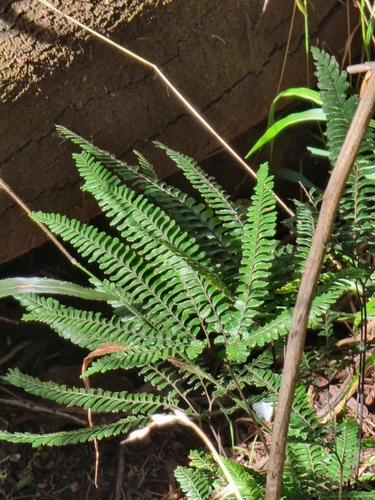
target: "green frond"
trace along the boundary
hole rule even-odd
[[[295,392],[293,400],[292,411],[290,419],[289,434],[295,438],[306,440],[311,439],[316,441],[320,431],[320,424],[314,410],[311,405],[309,396],[305,385],[300,382],[298,382],[296,386]]]
[[[182,192],[178,189],[163,182],[157,181],[147,176],[139,179],[134,185],[142,189],[143,194],[160,207],[177,222],[180,228],[194,238],[206,255],[212,258],[219,255],[221,263],[221,270],[217,272],[228,280],[228,274],[238,271],[239,258],[236,254],[240,252],[241,248],[233,244],[233,230],[228,236],[228,230],[220,217],[216,216],[215,212],[208,206],[197,202],[191,197]],[[135,152],[138,157],[140,165],[150,171],[151,166],[140,153]],[[176,162],[177,166],[181,168],[181,164],[176,160],[175,156],[180,154],[163,146],[166,151]],[[190,157],[184,157],[188,167],[197,166]],[[198,169],[203,176],[207,177],[204,172]],[[215,183],[215,188],[220,189]]]
[[[375,218],[371,200],[374,190],[375,168],[375,158],[374,154],[375,144],[374,130],[369,129],[361,146],[359,154],[349,177],[346,188],[340,201],[339,212],[340,221],[334,232],[336,240],[342,245],[341,252],[351,257],[355,256],[361,244],[371,239],[372,245],[375,226]],[[354,95],[347,99],[346,92],[349,86],[345,71],[340,73],[339,66],[336,60],[318,49],[314,48],[313,53],[316,62],[323,107],[328,119],[326,133],[328,140],[328,147],[332,164],[336,162],[339,153],[358,104],[358,97]]]
[[[342,481],[347,482],[353,475],[359,454],[358,437],[358,425],[356,419],[352,419],[346,420],[337,425],[336,434],[336,439],[330,446],[331,452],[329,461],[327,461],[326,471],[328,471],[328,479],[327,481],[329,489],[337,488]]]
[[[219,254],[222,261],[226,263],[227,274],[229,268],[235,271],[238,267],[238,259],[235,255],[236,251],[241,251],[240,246],[236,249],[227,247],[232,244],[232,238],[228,236],[226,228],[222,225],[220,217],[214,217],[213,212],[202,203],[198,203],[191,197],[182,192],[178,189],[158,180],[151,164],[139,153],[135,151],[140,165],[134,166],[117,159],[109,153],[94,146],[84,139],[63,127],[57,126],[58,130],[67,138],[71,140],[89,154],[95,158],[103,165],[111,169],[134,187],[141,190],[146,197],[155,203],[177,222],[180,228],[188,233],[189,237],[194,237],[201,248],[212,258]]]
[[[221,457],[226,467],[230,474],[231,478],[238,489],[243,499],[260,500],[264,498],[265,488],[265,478],[250,469],[248,469],[232,460],[225,457]],[[222,481],[226,480],[220,469]]]
[[[161,326],[167,323],[169,328],[178,329],[188,335],[197,333],[197,326],[191,321],[184,322],[180,317],[187,318],[195,314],[196,308],[186,300],[186,294],[182,293],[180,280],[168,263],[155,270],[139,255],[128,246],[123,244],[118,238],[114,238],[96,228],[58,214],[45,214],[41,212],[33,213],[32,218],[45,225],[67,242],[73,245],[84,258],[91,262],[96,262],[100,268],[121,290],[121,294],[125,301],[126,307],[136,314],[142,319],[147,318],[147,322],[155,328],[163,330]]]
[[[296,200],[294,200],[296,207],[296,229],[297,233],[294,271],[294,277],[300,278],[305,267],[305,266],[315,232],[318,218],[318,213],[316,209],[306,203],[302,203]]]
[[[163,363],[154,363],[144,367],[140,373],[146,382],[150,382],[154,386],[160,391],[164,390],[168,386],[185,396],[189,393],[193,391],[203,390],[207,392],[214,398],[217,396],[216,391],[220,390],[227,395],[228,389],[223,382],[210,374],[202,360],[195,360],[194,364],[190,363],[188,357],[180,354],[179,358],[170,356],[168,359],[169,364]]]
[[[219,185],[201,169],[195,161],[189,157],[178,152],[172,150],[158,142],[155,142],[156,145],[167,152],[167,154],[183,172],[185,176],[193,187],[198,191],[208,205],[214,212],[216,216],[220,219],[221,223],[227,230],[231,232],[231,241],[239,243],[244,227],[241,218],[233,204],[229,201],[229,197]],[[237,245],[230,245],[235,247]]]
[[[153,205],[142,195],[137,195],[130,189],[124,186],[111,185],[108,179],[108,171],[86,154],[75,155],[78,169],[86,181],[84,188],[93,194],[102,208],[109,218],[113,218],[112,223],[121,232],[121,236],[129,242],[133,249],[143,256],[153,268],[168,265],[180,279],[187,295],[196,309],[199,318],[207,324],[216,323],[218,318],[216,312],[210,304],[221,302],[227,302],[230,297],[229,290],[213,271],[206,266],[209,262],[194,240],[188,237],[187,233],[179,231],[177,224],[171,219],[160,208]],[[200,295],[195,294],[200,290]]]
[[[146,393],[133,394],[125,391],[119,392],[104,391],[100,389],[69,388],[65,385],[59,385],[54,382],[43,382],[37,378],[22,373],[17,369],[10,369],[8,374],[0,378],[15,386],[23,389],[28,393],[48,399],[57,403],[70,407],[74,406],[81,407],[85,410],[91,410],[97,412],[109,412],[114,413],[130,411],[135,415],[141,413],[150,415],[156,412],[160,412],[168,410],[173,406],[177,406],[178,400]]]
[[[125,351],[119,350],[115,352],[96,359],[85,372],[85,375],[89,377],[96,373],[104,373],[108,371],[122,369],[129,370],[135,368],[139,368],[147,364],[157,363],[161,360],[165,360],[171,355],[176,354],[175,349],[167,344],[162,346],[158,345],[147,345],[143,346],[141,342],[131,344]]]
[[[15,294],[15,298],[26,308],[29,313],[23,316],[23,321],[37,321],[49,325],[62,337],[84,348],[94,350],[104,343],[113,343],[124,347],[136,337],[133,331],[123,326],[121,319],[115,316],[110,319],[104,318],[102,314],[91,311],[87,311],[65,306],[55,299],[42,297],[35,294],[23,295]],[[151,330],[143,330],[145,339],[151,334]],[[134,320],[134,332],[139,324]]]
[[[211,479],[208,474],[201,471],[197,471],[186,467],[179,466],[174,470],[174,475],[178,482],[180,483],[182,491],[183,491],[189,500],[205,500],[210,498],[212,494],[213,490],[211,483]]]
[[[312,443],[307,443],[289,442],[287,446],[287,453],[288,461],[285,468],[284,477],[284,494],[287,493],[287,498],[299,498],[299,492],[303,491],[306,498],[312,498],[316,497],[321,498],[320,494],[327,489],[324,484],[324,480],[327,468],[327,454],[324,448],[320,445]]]
[[[318,83],[323,110],[327,118],[327,122],[326,135],[328,140],[327,145],[330,155],[331,163],[334,165],[340,152],[356,108],[358,103],[358,96],[353,96],[348,99],[346,93],[349,87],[346,70],[341,72],[338,64],[335,58],[313,46],[312,53],[316,62]]]
[[[311,498],[333,499],[337,497],[340,485],[348,482],[352,476],[358,457],[358,426],[355,420],[345,421],[338,425],[335,432],[336,438],[328,447],[318,443],[297,442],[291,439],[287,446],[288,463],[284,473],[284,492],[287,498],[293,498],[301,489]],[[358,498],[351,492],[342,498]],[[361,499],[361,494],[357,493]]]
[[[240,272],[240,283],[236,292],[235,311],[228,312],[223,318],[226,332],[230,337],[230,341],[234,340],[240,343],[242,338],[247,337],[249,333],[249,327],[253,324],[255,316],[259,315],[259,310],[265,299],[265,290],[269,289],[270,268],[273,260],[276,243],[274,239],[276,230],[276,202],[272,193],[273,185],[273,178],[268,175],[268,164],[263,164],[258,171],[258,180],[249,210],[242,243],[243,251]],[[229,358],[234,359],[239,358],[233,349],[228,349]]]
[[[238,272],[239,262],[241,254],[241,247],[234,247],[232,238],[228,235],[228,231],[221,221],[220,217],[215,216],[214,212],[202,203],[197,203],[193,198],[182,192],[177,188],[170,186],[163,182],[150,181],[145,182],[140,182],[139,186],[142,190],[143,194],[164,210],[171,217],[175,220],[181,229],[186,232],[190,237],[194,237],[200,248],[212,259],[216,258],[220,259],[220,267],[217,271],[218,275],[227,281],[229,275]]]
[[[150,203],[146,197],[123,185],[119,185],[118,178],[111,173],[91,156],[86,153],[73,154],[79,171],[85,182],[82,189],[91,193],[95,198],[114,226],[120,231],[122,236],[140,253],[146,254],[152,261],[166,250],[179,255],[185,255],[199,263],[203,264],[207,260],[204,254],[200,250],[194,239],[188,237],[187,233],[179,231],[177,224],[160,208]]]
[[[179,378],[174,367],[166,363],[155,362],[157,363],[149,363],[143,367],[140,373],[145,383],[149,383],[159,391],[163,391],[167,389],[170,396],[173,397],[180,393],[182,386],[181,381]],[[190,391],[184,389],[184,396]]]
[[[230,352],[237,350],[245,355],[247,355],[253,347],[257,346],[261,347],[270,342],[286,336],[289,332],[292,321],[293,309],[287,309],[263,325],[255,327],[254,329],[250,329],[247,335],[241,338],[231,337],[227,342],[228,348],[232,351]]]
[[[273,394],[277,396],[278,392],[281,382],[282,375],[274,373],[269,369],[261,369],[256,366],[256,359],[249,365],[245,365],[245,370],[247,374],[247,378],[245,380],[248,384],[260,388],[266,388],[270,394]]]
[[[350,257],[362,258],[361,251],[361,245],[375,245],[375,218],[372,200],[375,188],[375,156],[372,151],[364,156],[359,156],[349,176],[346,188],[341,199],[339,209],[340,220],[338,226],[335,230],[335,238],[341,246],[341,252]],[[375,150],[375,140],[372,138],[366,142],[368,146]]]
[[[205,477],[207,483],[215,488],[215,494],[223,498],[236,498],[229,490],[228,481],[223,472],[214,459],[212,455],[208,455],[203,452],[192,450],[190,453],[190,466],[194,469],[185,469],[185,470],[199,473],[199,476],[191,475],[190,480],[195,481]],[[225,467],[243,499],[259,500],[264,497],[265,478],[256,472],[241,465],[225,457],[221,457]],[[185,486],[191,488],[189,481]],[[188,491],[184,491],[190,499]]]
[[[87,442],[96,439],[98,440],[123,434],[128,432],[134,428],[142,428],[149,423],[149,418],[129,416],[114,423],[80,429],[75,429],[71,431],[64,431],[53,433],[48,433],[43,435],[31,433],[22,433],[18,432],[12,433],[0,430],[0,440],[4,440],[15,443],[29,443],[35,448],[42,446],[63,446],[67,445]]]
[[[101,314],[65,306],[59,303],[56,299],[40,297],[35,295],[14,295],[29,312],[23,317],[23,321],[38,321],[49,325],[62,337],[81,347],[93,350],[105,344],[114,344],[119,346],[120,358],[128,369],[134,363],[134,359],[142,359],[146,358],[154,362],[158,359],[163,359],[167,356],[175,355],[179,350],[185,352],[190,346],[191,341],[186,335],[178,336],[176,331],[172,329],[166,329],[163,336],[159,331],[150,329],[135,318],[130,318],[127,322],[122,318],[117,316],[107,319]],[[204,345],[201,341],[199,345],[201,351]],[[195,347],[198,352],[198,340]]]
[[[341,252],[351,257],[355,256],[363,242],[375,242],[373,237],[375,226],[375,218],[371,200],[374,191],[375,167],[375,139],[373,130],[369,129],[366,134],[353,169],[351,172],[339,206],[339,212],[340,222],[334,233],[336,238],[341,246]],[[317,65],[319,82],[323,107],[328,119],[326,132],[331,161],[335,163],[358,104],[358,97],[354,95],[347,100],[346,92],[349,85],[346,76],[346,72],[340,73],[339,66],[334,58],[315,48],[313,53]]]
[[[295,394],[293,401],[289,434],[295,437],[306,439],[311,435],[315,436],[320,424],[310,403],[305,386],[299,382],[296,387]],[[251,363],[245,366],[244,373],[237,377],[237,381],[241,386],[244,385],[267,389],[267,401],[277,404],[278,393],[281,382],[281,374],[274,373],[268,368],[261,368],[258,366],[257,357]],[[264,396],[261,400],[265,400]]]
[[[314,300],[313,301],[310,313],[308,325],[309,328],[316,328],[321,322],[324,313],[326,313],[345,291],[347,288],[347,284],[341,280],[341,282],[333,276],[318,286],[318,291]]]
[[[110,153],[95,146],[77,134],[60,125],[56,125],[56,130],[60,133],[67,139],[79,146],[82,150],[98,160],[102,164],[107,167],[113,168],[121,177],[128,176],[124,179],[131,182],[138,178],[137,175],[137,171],[140,167],[133,167],[118,159]],[[151,168],[148,172],[148,176],[156,178],[155,172]]]

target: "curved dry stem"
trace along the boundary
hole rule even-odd
[[[70,16],[62,12],[47,1],[45,0],[37,0],[47,7],[70,21],[89,33],[121,51],[140,62],[141,63],[154,70],[167,86],[190,112],[216,139],[233,158],[254,178],[257,178],[256,174],[251,168],[208,123],[201,115],[176,88],[157,66],[144,58],[116,43]],[[276,195],[274,195],[278,203],[285,211],[290,216],[294,216],[294,212]]]

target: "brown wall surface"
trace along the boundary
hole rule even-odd
[[[60,212],[85,221],[98,213],[95,202],[79,191],[80,182],[70,155],[74,148],[55,134],[55,124],[63,125],[122,159],[135,161],[132,150],[137,149],[156,165],[158,173],[163,178],[172,173],[174,168],[151,143],[158,140],[198,160],[218,149],[218,144],[174,97],[153,71],[110,46],[84,32],[50,11],[36,0],[0,1],[0,65],[2,72],[0,87],[0,175],[32,209]],[[262,15],[263,0],[175,0],[167,1],[55,0],[54,4],[124,46],[155,63],[222,136],[229,141],[263,120],[276,93],[286,48],[294,2],[290,0],[270,0],[266,12]],[[30,222],[8,195],[0,191],[0,263],[5,262],[40,244],[46,237]],[[309,16],[311,43],[324,48],[341,60],[347,37],[346,6],[336,0],[314,0]],[[307,84],[303,18],[297,11],[293,29],[282,88]],[[353,25],[358,14],[353,12]]]

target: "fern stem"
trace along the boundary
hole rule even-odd
[[[167,86],[193,115],[221,144],[228,152],[253,178],[257,179],[257,175],[251,168],[229,145],[213,128],[189,102],[175,87],[156,65],[126,48],[120,45],[90,28],[74,18],[62,12],[47,1],[45,0],[37,0],[50,9],[77,25],[81,28],[105,42],[120,50],[141,63],[154,70]],[[276,194],[272,193],[281,207],[292,217],[295,215],[294,213]]]
[[[263,445],[268,456],[270,455],[269,448],[265,438],[261,432],[261,428],[259,424],[257,416],[251,408],[248,403],[246,399],[234,373],[230,365],[225,363],[225,366],[233,381],[236,387],[242,401],[249,415],[252,419],[254,425],[256,429],[258,435]]]

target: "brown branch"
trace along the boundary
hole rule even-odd
[[[64,419],[82,427],[88,426],[86,420],[80,418],[66,412],[61,411],[55,408],[51,408],[26,400],[18,400],[12,399],[0,398],[0,403],[3,407],[10,406],[18,407],[23,409],[27,411],[31,411],[39,414],[43,414],[55,416],[57,418]]]
[[[293,315],[291,328],[289,334],[283,374],[275,420],[270,457],[270,465],[268,470],[265,500],[278,500],[281,494],[284,462],[286,454],[286,443],[291,410],[296,384],[299,376],[308,320],[320,273],[327,246],[329,242],[342,193],[373,113],[375,102],[375,70],[373,69],[364,94],[360,101],[324,195],[318,222],[312,245],[303,275]]]

